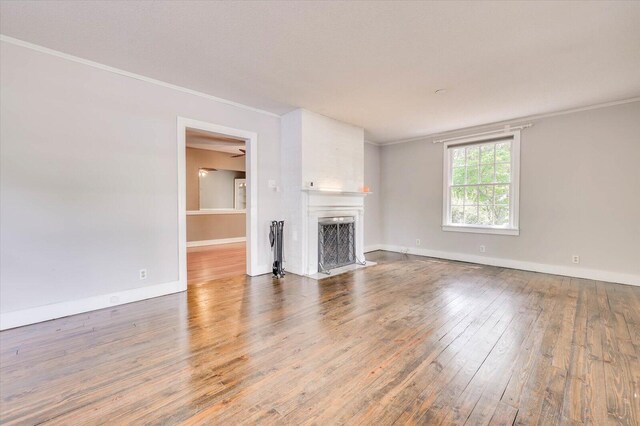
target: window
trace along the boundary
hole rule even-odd
[[[519,149],[520,135],[518,131],[479,138],[467,139],[448,142],[444,143],[444,189],[443,230],[450,231],[503,234],[508,235],[518,235],[519,167]]]

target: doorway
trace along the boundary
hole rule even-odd
[[[188,283],[205,282],[212,279],[244,274],[257,275],[257,193],[254,180],[257,175],[256,133],[178,117],[179,195],[179,247],[180,281],[185,290]]]

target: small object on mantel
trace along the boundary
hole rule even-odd
[[[365,185],[365,186],[362,187],[362,192],[366,193],[370,192],[370,191],[369,187]]]

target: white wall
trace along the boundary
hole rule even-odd
[[[364,230],[364,241],[365,251],[374,250],[382,243],[382,225],[380,197],[381,186],[380,185],[380,147],[369,143],[365,142],[364,147],[364,184],[367,185],[372,193],[364,198],[365,207]]]
[[[282,116],[281,121],[281,181],[282,203],[282,217],[285,221],[284,234],[284,264],[287,271],[298,274],[302,274],[302,232],[301,228],[303,220],[302,201],[302,117],[303,110],[299,109]]]
[[[302,149],[302,183],[305,188],[309,182],[313,181],[316,189],[338,189],[344,191],[361,191],[364,177],[364,129],[308,111],[302,109],[302,133],[301,137]]]
[[[159,294],[141,289],[175,282],[178,278],[178,211],[176,117],[180,116],[258,133],[258,259],[265,272],[269,271],[270,255],[268,240],[268,222],[280,212],[279,194],[267,188],[267,180],[279,178],[280,157],[279,153],[280,119],[276,117],[142,81],[2,41],[0,49],[1,116],[1,264],[0,307],[4,326],[10,313],[48,305],[94,299],[99,296],[136,290],[138,296]],[[140,282],[137,271],[142,268],[148,269],[148,279]],[[79,302],[72,309],[81,309],[83,305]],[[29,311],[36,319],[37,311]]]
[[[640,101],[627,104],[535,120],[532,128],[523,131],[521,137],[520,236],[505,236],[448,232],[441,231],[443,146],[428,139],[381,147],[381,162],[384,229],[383,241],[387,248],[396,249],[408,248],[417,253],[518,267],[630,283],[640,284]],[[580,255],[580,265],[574,265],[571,261],[572,254]],[[479,253],[480,244],[487,246],[486,253]],[[417,237],[422,240],[421,248],[415,245]]]

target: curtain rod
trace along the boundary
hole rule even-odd
[[[487,135],[495,133],[501,133],[525,129],[534,125],[531,122],[526,124],[517,126],[508,126],[510,125],[505,126],[501,129],[499,129],[472,134],[442,139],[435,140],[431,143],[437,144],[435,143],[440,143],[462,139],[470,138],[478,136]]]

